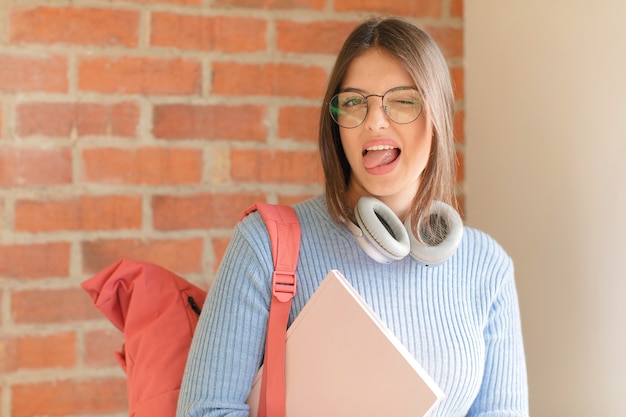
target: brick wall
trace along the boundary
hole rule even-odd
[[[375,14],[394,14],[410,17],[432,33],[444,48],[456,86],[458,114],[459,190],[462,198],[463,166],[463,36],[462,0],[88,0],[77,2],[45,0],[0,0],[0,417],[125,415],[125,379],[112,354],[121,344],[120,334],[97,312],[79,283],[122,256],[158,262],[207,288],[241,211],[254,200],[291,203],[322,192],[316,145],[316,126],[320,101],[333,60],[344,37],[362,18]]]

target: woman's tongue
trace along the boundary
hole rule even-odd
[[[366,151],[363,157],[363,164],[366,169],[370,169],[386,165],[394,161],[398,158],[400,152],[398,148],[392,148],[394,149],[372,150]]]

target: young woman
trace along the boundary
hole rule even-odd
[[[291,308],[290,323],[296,317],[330,269],[340,270],[446,394],[445,398],[434,408],[431,417],[528,416],[527,381],[519,312],[512,261],[492,238],[453,219],[457,212],[452,212],[454,175],[453,96],[448,69],[439,48],[425,32],[410,23],[396,19],[377,19],[360,24],[346,40],[330,78],[320,122],[319,142],[326,181],[325,194],[294,206],[303,230],[297,273],[298,289]],[[267,233],[259,215],[250,215],[238,225],[205,304],[193,342],[179,401],[178,416],[248,416],[246,398],[262,361],[271,288],[269,279],[273,266]],[[382,227],[373,234],[390,234],[378,242],[363,242],[369,226],[359,222],[372,212]],[[397,235],[408,232],[410,246],[405,245]]]

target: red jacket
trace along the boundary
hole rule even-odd
[[[124,344],[120,352],[116,353],[117,359],[127,375],[127,386],[130,417],[175,416],[180,386],[191,341],[199,316],[200,308],[204,303],[206,292],[171,272],[157,265],[123,259],[103,270],[83,283],[82,287],[91,295],[95,304],[114,325],[124,333]]]

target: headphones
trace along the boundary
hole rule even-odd
[[[457,211],[449,205],[440,201],[435,201],[430,212],[430,227],[420,226],[420,232],[423,241],[428,243],[421,243],[413,234],[409,217],[404,224],[389,207],[374,197],[364,196],[359,199],[354,211],[357,224],[350,221],[346,221],[347,226],[352,232],[359,244],[371,258],[380,263],[388,264],[393,261],[402,259],[409,254],[419,262],[426,266],[439,264],[444,262],[453,255],[460,243],[463,235],[463,223]],[[431,231],[437,232],[434,236]]]

